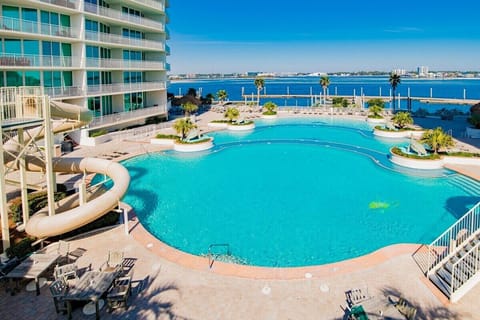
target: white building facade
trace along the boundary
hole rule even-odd
[[[144,121],[150,117],[167,117],[167,73],[170,68],[166,61],[170,51],[166,43],[169,36],[166,26],[168,19],[166,9],[169,5],[168,0],[3,0],[0,5],[0,87],[15,86],[42,86],[51,99],[88,107],[92,112],[95,118],[89,126],[89,130],[104,128],[108,130]]]

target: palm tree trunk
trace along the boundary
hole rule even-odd
[[[257,107],[259,107],[260,89],[261,88],[257,87]]]

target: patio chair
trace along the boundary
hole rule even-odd
[[[109,251],[108,255],[107,260],[100,268],[101,271],[106,272],[115,272],[119,274],[121,274],[123,270],[124,254],[123,252],[115,251]]]
[[[64,314],[67,310],[67,306],[66,302],[64,298],[68,290],[68,286],[66,282],[62,279],[57,280],[52,283],[49,288],[54,301],[56,313],[58,314],[61,310]]]
[[[77,274],[78,268],[76,264],[74,263],[70,263],[72,264],[68,264],[60,266],[57,265],[54,270],[54,276],[55,280],[59,280],[63,279],[68,285],[68,280],[74,278],[72,279],[78,280],[78,276]]]
[[[356,288],[345,292],[346,298],[347,303],[349,307],[351,307],[355,306],[364,301],[371,299],[372,297],[368,292],[368,287],[363,288],[365,289]]]
[[[399,300],[395,304],[395,306],[399,312],[403,315],[404,315],[407,320],[411,320],[415,319],[417,310],[414,306],[405,299],[401,297],[400,296]]]
[[[5,262],[0,264],[0,283],[5,283],[5,288],[7,292],[7,287],[8,281],[7,274],[11,271],[18,265],[20,264],[21,260],[16,257],[14,257]]]
[[[58,241],[57,253],[59,256],[59,258],[57,260],[57,265],[66,264],[70,263],[69,253],[69,249],[70,245],[68,242],[60,240],[61,241]]]
[[[364,309],[363,306],[359,305],[355,305],[357,306],[353,306],[350,310],[348,317],[349,320],[367,320],[369,319],[367,314]]]
[[[112,286],[108,292],[106,297],[107,303],[107,312],[111,312],[112,309],[122,307],[126,310],[128,309],[128,302],[127,304],[128,297],[131,293],[131,276],[125,277],[120,277],[115,280]]]

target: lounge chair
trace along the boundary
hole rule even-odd
[[[191,130],[184,140],[187,142],[190,142],[194,140],[200,139],[201,136],[197,129],[192,129],[194,130]]]
[[[361,305],[358,305],[351,308],[348,317],[348,319],[355,320],[367,320],[369,319],[367,314]]]
[[[397,129],[393,123],[389,122],[387,122],[385,126],[388,130],[395,131],[397,131]]]
[[[368,289],[366,286],[364,289],[356,288],[345,292],[346,300],[349,307],[353,307],[364,301],[371,299],[373,297],[368,293]]]
[[[67,310],[67,307],[66,302],[64,298],[68,290],[68,286],[66,282],[62,279],[61,279],[54,281],[50,286],[50,291],[53,298],[55,307],[56,313],[58,313],[63,310],[64,314]]]
[[[122,273],[123,269],[124,254],[123,252],[115,251],[109,251],[107,260],[99,269],[103,272],[114,272],[120,275]]]
[[[421,156],[425,156],[429,154],[428,153],[425,149],[423,145],[417,141],[413,139],[411,139],[410,144],[410,150],[414,151],[416,153]]]
[[[59,258],[57,260],[57,265],[66,264],[70,263],[69,250],[70,245],[68,242],[60,240],[61,241],[58,241],[57,253],[59,256]]]
[[[411,320],[415,319],[416,315],[417,309],[413,306],[405,299],[401,297],[397,300],[399,301],[395,303],[395,306],[399,312],[403,315],[404,315],[407,320]]]
[[[125,277],[116,278],[112,287],[111,287],[106,296],[107,300],[108,312],[115,308],[122,307],[126,310],[128,309],[128,303],[127,305],[128,296],[131,295],[131,279],[130,275]]]

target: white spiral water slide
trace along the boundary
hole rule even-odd
[[[31,235],[40,238],[55,236],[68,232],[87,224],[100,217],[116,207],[128,188],[130,180],[129,172],[120,164],[109,160],[94,158],[52,158],[53,171],[67,173],[95,173],[107,175],[113,182],[113,186],[103,194],[79,206],[75,201],[68,201],[56,211],[61,214],[48,215],[48,208],[39,211],[33,215],[26,225],[26,232]],[[83,126],[91,121],[91,112],[87,109],[74,105],[56,101],[50,101],[51,113],[52,118],[63,119],[65,121],[55,121],[52,127],[54,133],[66,132]],[[15,141],[7,141],[4,146],[5,163],[11,163],[15,161],[14,155],[19,154],[20,148]],[[36,158],[32,157],[26,157],[26,170],[31,171],[45,171],[44,163]],[[28,131],[31,136],[43,137],[43,126]]]

